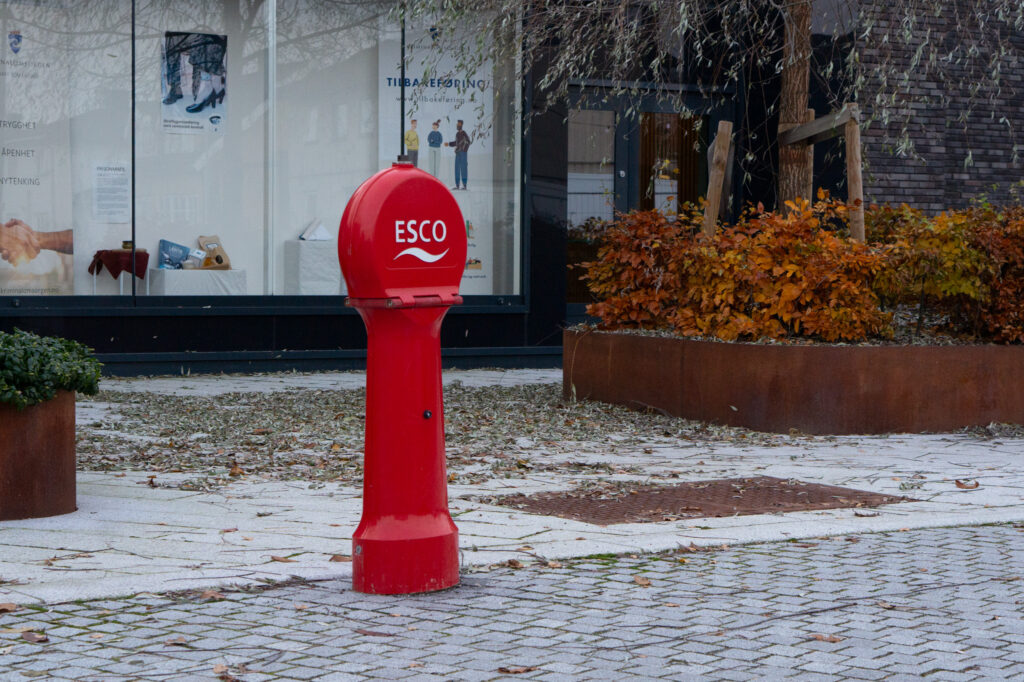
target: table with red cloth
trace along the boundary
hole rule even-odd
[[[93,275],[97,275],[105,265],[112,277],[116,280],[122,272],[131,271],[132,250],[110,249],[108,250],[100,250],[95,253],[92,261],[88,268],[88,272]],[[135,252],[135,276],[144,279],[148,265],[149,257],[148,252],[140,249]]]

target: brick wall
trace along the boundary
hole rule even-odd
[[[956,62],[939,68],[941,72],[925,76],[919,68],[889,108],[896,112],[895,119],[872,121],[862,135],[865,170],[865,201],[879,203],[906,203],[930,212],[966,205],[971,199],[985,193],[995,204],[1010,201],[1010,186],[1024,178],[1024,163],[1012,159],[1015,142],[1024,160],[1024,32],[1006,36],[1013,50],[999,61],[1002,82],[999,90],[983,87],[974,98],[974,107],[965,126],[962,120],[971,106],[969,87],[982,79],[977,77],[978,65],[972,70]],[[888,4],[876,1],[867,9],[878,23],[867,43],[862,45],[862,63],[870,68],[888,59],[909,66],[916,45],[904,46],[897,41],[883,42],[880,37],[899,28],[886,14]],[[953,1],[946,6],[961,5],[961,14],[951,10],[921,19],[918,35],[929,29],[933,40],[948,42],[971,31],[963,23],[979,2]],[[878,118],[881,114],[874,97],[885,89],[880,78],[869,79],[859,98],[862,109]],[[912,148],[898,146],[902,126],[906,125]],[[970,155],[972,164],[964,165]],[[909,125],[903,118],[909,113]],[[987,62],[983,53],[980,64]]]

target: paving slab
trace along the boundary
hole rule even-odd
[[[909,679],[1016,680],[1024,678],[1020,643],[1024,634],[1024,525],[1004,524],[860,534],[801,543],[757,543],[709,551],[567,560],[558,569],[540,565],[464,570],[460,586],[433,594],[380,597],[355,593],[343,577],[248,587],[211,596],[187,592],[36,606],[0,615],[0,681],[45,677],[80,680],[449,679],[800,679],[846,680]],[[46,636],[46,641],[31,644],[20,636],[25,627]],[[792,594],[804,596],[799,608],[786,607]]]

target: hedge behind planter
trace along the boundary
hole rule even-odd
[[[640,409],[651,408],[681,417],[784,434],[793,429],[812,434],[835,434],[944,431],[995,422],[1024,423],[1024,348],[1017,346],[870,346],[768,345],[710,342],[619,333],[565,331],[564,336],[564,388],[565,396],[598,400]]]

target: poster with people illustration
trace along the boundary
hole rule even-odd
[[[7,39],[0,62],[0,226],[0,296],[39,295],[65,295],[73,293],[73,248],[69,110],[70,92],[68,52],[61,38],[68,22],[63,7],[38,7],[30,22],[7,14],[0,18],[0,30]]]
[[[405,116],[402,120],[401,33],[394,27],[383,27],[378,45],[378,65],[379,159],[382,169],[394,162],[404,147],[410,162],[441,180],[454,194],[465,218],[468,241],[467,263],[460,290],[464,294],[494,294],[493,271],[494,147],[490,130],[493,105],[493,69],[488,62],[471,73],[460,72],[456,59],[430,52],[436,48],[437,32],[431,27],[406,26]]]
[[[227,73],[227,35],[222,35],[188,32],[166,31],[162,45],[161,94],[163,129],[167,133],[198,134],[223,131],[226,121]]]

